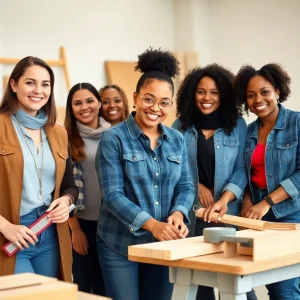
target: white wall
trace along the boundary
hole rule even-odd
[[[63,45],[66,49],[71,81],[71,85],[84,81],[92,83],[98,88],[106,84],[104,65],[104,60],[126,60],[137,61],[137,55],[150,46],[173,49],[173,0],[153,0],[149,1],[139,0],[53,0],[50,1],[32,0],[23,1],[19,0],[0,0],[0,22],[2,38],[0,34],[0,57],[12,57],[21,58],[31,54],[46,59],[57,59],[59,54],[58,47]],[[55,68],[56,82],[56,97],[57,103],[62,105],[65,103],[67,94],[63,73],[59,68]],[[5,67],[5,73],[9,75],[12,67]],[[0,95],[2,95],[2,84],[0,84]]]
[[[0,0],[0,56],[20,58],[29,55],[35,55],[45,59],[57,59],[59,54],[58,50],[59,46],[66,46],[70,75],[72,84],[84,81],[91,82],[98,88],[106,83],[103,62],[107,60],[129,60],[136,61],[137,55],[150,46],[167,48],[176,51],[198,51],[200,55],[200,64],[205,65],[214,62],[221,63],[236,73],[242,64],[249,63],[258,68],[269,62],[279,62],[284,66],[292,78],[292,95],[286,106],[300,111],[300,60],[298,59],[300,51],[300,0],[150,0],[53,0],[49,1],[33,0]],[[55,68],[57,82],[56,87],[57,103],[63,105],[67,94],[62,70]],[[12,68],[0,66],[0,83],[4,74],[9,74]],[[2,84],[0,84],[0,96],[2,93]]]
[[[296,110],[300,110],[300,64],[299,56],[300,50],[300,0],[295,0],[210,0],[211,48],[211,61],[220,63],[232,69],[232,71],[237,72],[242,64],[252,64],[256,69],[260,68],[265,64],[272,62],[280,63],[287,71],[292,79],[291,94],[290,99],[284,104],[288,107]],[[256,118],[251,115],[251,119]]]

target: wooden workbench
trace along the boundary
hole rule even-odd
[[[269,259],[254,262],[250,256],[239,255],[231,258],[225,258],[223,253],[213,254],[177,260],[158,259],[135,256],[129,256],[129,260],[145,263],[170,266],[170,282],[174,283],[174,290],[172,300],[195,300],[197,289],[197,285],[204,285],[218,288],[221,294],[222,300],[246,300],[246,293],[250,291],[255,287],[272,283],[296,277],[300,275],[300,253]],[[266,247],[265,251],[273,251]]]

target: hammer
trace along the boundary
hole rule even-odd
[[[253,240],[248,238],[236,236],[236,230],[235,228],[223,227],[214,227],[210,228],[205,228],[203,232],[204,242],[211,243],[218,243],[225,242],[225,250],[224,248],[225,257],[232,257],[237,255],[237,245],[238,243],[245,247],[253,247]]]

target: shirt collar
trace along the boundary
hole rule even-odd
[[[278,104],[279,108],[279,113],[276,122],[274,126],[274,129],[279,129],[277,130],[284,129],[286,125],[287,112],[287,109],[281,104],[280,103]],[[260,124],[260,121],[258,117],[255,122],[255,125],[254,129],[256,129],[252,132],[251,137],[257,137],[258,132]]]
[[[135,117],[136,112],[132,112],[126,121],[126,126],[127,126],[130,137],[134,140],[139,138],[140,135],[144,133],[143,132],[137,124],[134,117]],[[170,142],[171,139],[170,134],[167,129],[166,127],[161,124],[158,124],[162,137],[166,137]]]

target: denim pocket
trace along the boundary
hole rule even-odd
[[[174,179],[175,178],[179,178],[181,173],[182,156],[177,154],[170,154],[166,155],[166,156],[169,163],[170,169],[170,178]]]
[[[144,153],[140,153],[136,152],[135,153],[123,154],[123,159],[125,163],[125,167],[127,176],[131,178],[133,178],[137,180],[144,178],[146,174],[146,158]]]
[[[225,140],[223,141],[224,149],[224,156],[226,160],[231,161],[235,161],[236,158],[238,153],[239,145],[239,141],[237,140]]]
[[[292,161],[294,160],[295,161],[297,154],[297,148],[298,142],[297,140],[294,140],[290,141],[277,142],[276,145],[276,146],[278,153],[278,159],[279,163],[284,164],[288,164]]]

